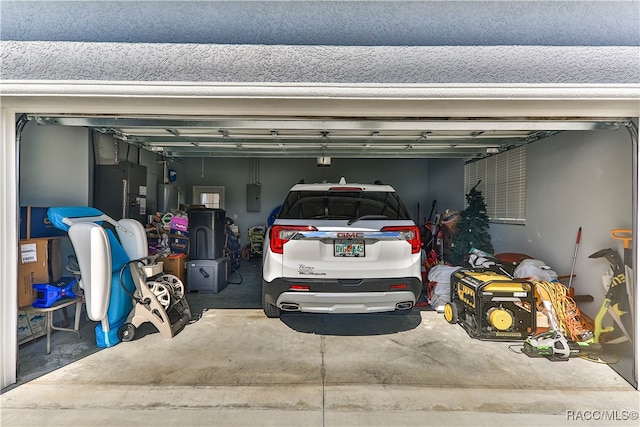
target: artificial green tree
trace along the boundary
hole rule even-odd
[[[456,232],[452,238],[452,245],[449,263],[462,266],[467,264],[469,252],[471,248],[478,249],[490,254],[494,251],[488,231],[489,225],[489,218],[486,211],[486,205],[482,193],[476,189],[481,181],[479,181],[466,195],[467,206],[460,214],[460,219],[456,226]]]

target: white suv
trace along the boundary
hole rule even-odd
[[[346,184],[343,177],[339,184],[298,184],[292,187],[265,238],[262,272],[262,297],[264,313],[269,317],[279,317],[282,311],[322,313],[367,313],[392,311],[409,312],[422,292],[421,269],[421,245],[419,229],[391,186],[379,184]]]

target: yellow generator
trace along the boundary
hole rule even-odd
[[[444,310],[445,319],[450,323],[454,324],[459,323],[472,338],[492,340],[523,340],[536,332],[536,305],[534,285],[530,282],[522,280],[517,280],[496,272],[484,269],[463,269],[455,270],[451,277],[451,301],[446,304]]]

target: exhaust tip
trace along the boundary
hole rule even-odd
[[[401,302],[396,304],[396,309],[399,310],[408,310],[412,308],[413,306],[413,302],[409,301],[407,302]]]
[[[299,311],[300,309],[299,304],[294,303],[290,303],[284,302],[286,303],[281,303],[280,306],[281,309],[287,311]]]

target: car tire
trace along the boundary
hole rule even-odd
[[[266,301],[264,293],[263,292],[262,300],[263,310],[265,314],[268,318],[279,318],[281,314],[281,309],[272,304],[267,301]]]

